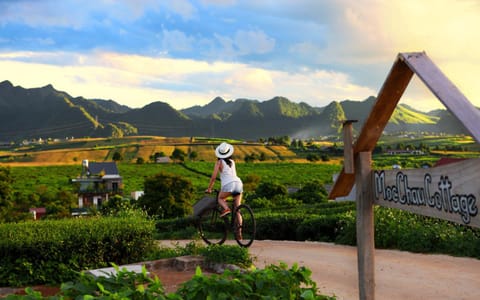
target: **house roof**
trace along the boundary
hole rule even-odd
[[[39,207],[35,208],[31,208],[30,207],[29,212],[33,212],[35,211],[37,213],[41,213],[45,214],[46,212],[46,208],[44,207]]]
[[[446,157],[442,157],[435,163],[435,167],[444,165],[460,161],[465,160],[465,158],[456,158]]]
[[[119,175],[118,169],[116,163],[114,162],[90,162],[88,166],[89,173],[93,175],[102,173],[102,172],[106,175]]]

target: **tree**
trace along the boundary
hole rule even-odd
[[[263,152],[261,152],[258,159],[260,160],[258,161],[265,161],[267,158],[265,153]]]
[[[244,161],[247,163],[254,162],[256,159],[257,158],[255,153],[250,153],[252,154],[246,154],[244,157]]]
[[[144,184],[144,195],[138,199],[138,206],[146,211],[149,216],[157,216],[161,218],[166,218],[183,217],[192,213],[192,209],[191,202],[193,198],[193,187],[191,182],[177,175],[176,175],[163,172],[146,178]]]
[[[182,150],[176,147],[172,153],[171,157],[173,160],[182,161],[182,163],[185,159],[186,153]]]
[[[319,160],[320,159],[317,154],[313,154],[311,153],[307,155],[306,158],[307,160],[311,162],[315,162]]]
[[[158,157],[164,157],[166,156],[164,152],[163,151],[161,152],[156,152],[152,155],[149,157],[152,162],[156,162]]]
[[[194,151],[191,151],[189,155],[190,160],[194,161],[195,160],[198,158],[198,152]]]
[[[121,161],[123,158],[121,153],[117,151],[115,151],[112,157],[112,160],[115,161]]]

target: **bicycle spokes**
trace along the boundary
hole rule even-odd
[[[198,225],[199,232],[203,240],[208,244],[221,244],[225,241],[227,234],[227,228],[226,219],[219,217],[219,211],[215,208],[207,211],[203,213],[200,217]]]
[[[252,244],[255,237],[256,226],[254,217],[253,212],[249,206],[242,204],[236,210],[234,215],[235,219],[233,223],[234,224],[233,228],[235,237],[237,242],[240,246],[247,247]]]

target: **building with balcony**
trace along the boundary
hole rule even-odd
[[[119,173],[115,162],[90,162],[87,160],[83,160],[82,165],[82,171],[80,176],[72,180],[78,187],[77,193],[78,195],[78,204],[79,208],[87,208],[92,207],[97,208],[101,207],[102,203],[108,201],[108,199],[114,195],[122,195],[123,192],[122,187],[122,178]]]

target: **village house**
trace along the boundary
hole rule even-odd
[[[82,165],[82,172],[80,176],[71,180],[78,185],[78,204],[79,208],[97,207],[101,207],[102,203],[108,201],[109,197],[116,195],[122,195],[123,192],[122,187],[122,178],[119,173],[115,162],[90,162],[87,160],[83,160]]]
[[[46,208],[44,207],[38,207],[34,208],[30,208],[29,211],[33,216],[33,220],[38,220],[40,219],[46,215]]]

